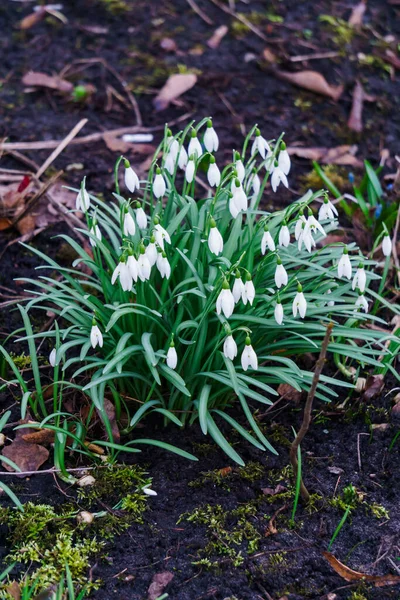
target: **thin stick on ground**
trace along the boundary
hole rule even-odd
[[[308,394],[304,410],[303,419],[302,424],[290,448],[290,460],[293,468],[295,482],[297,478],[298,468],[297,452],[298,448],[308,431],[311,421],[313,403],[318,383],[322,372],[329,343],[333,327],[333,323],[331,321],[327,326],[319,357],[316,364],[312,384]],[[310,495],[301,477],[300,492],[303,501],[308,502]]]

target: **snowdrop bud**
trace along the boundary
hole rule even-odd
[[[146,486],[142,488],[142,490],[145,495],[152,496],[157,496],[157,492],[150,488],[151,487]],[[175,353],[176,355],[176,352]]]
[[[166,254],[163,250],[163,252],[159,253],[157,257],[157,261],[156,266],[160,273],[162,278],[164,278],[169,279],[171,274],[171,267]]]
[[[281,325],[282,324],[284,315],[283,308],[282,304],[279,298],[280,297],[278,297],[274,312],[274,316],[277,323],[277,324]]]
[[[147,216],[140,204],[140,202],[136,202],[136,208],[135,212],[136,220],[138,227],[143,230],[147,228]]]
[[[286,271],[279,256],[277,258],[277,264],[275,272],[275,283],[278,289],[283,285],[287,285],[288,281],[288,276]]]
[[[84,186],[82,186],[77,195],[76,200],[76,210],[86,213],[89,210],[90,206],[90,199],[89,195]]]
[[[101,231],[99,227],[95,221],[94,220],[92,226],[90,230],[90,233],[97,239],[89,238],[90,243],[92,247],[96,247],[97,245],[96,239],[100,241],[102,240],[102,235]]]
[[[208,244],[210,251],[214,254],[218,256],[223,250],[223,240],[222,236],[218,230],[216,226],[216,221],[212,218],[210,220],[210,229],[208,239]]]
[[[360,290],[359,295],[359,296],[356,301],[355,305],[363,309],[366,314],[368,311],[368,303],[363,293]]]
[[[170,344],[170,346],[168,350],[167,355],[166,361],[168,366],[172,369],[176,369],[177,364],[178,360],[177,353],[175,347],[173,339]]]
[[[285,174],[279,166],[277,162],[276,162],[273,168],[272,174],[271,177],[271,186],[274,192],[276,192],[277,188],[280,184],[281,182],[287,189],[288,187],[288,182],[287,178]]]
[[[221,174],[219,169],[213,156],[211,156],[209,166],[207,173],[207,178],[210,186],[213,187],[218,187],[220,183],[221,179]]]
[[[185,171],[185,177],[187,182],[190,183],[192,182],[194,177],[195,169],[194,155],[190,155]]]
[[[245,169],[243,163],[241,159],[240,153],[236,151],[235,154],[235,164],[234,164],[236,171],[237,175],[236,175],[240,182],[241,183],[242,183],[245,177]]]
[[[242,293],[242,300],[244,305],[246,305],[248,301],[250,305],[252,305],[255,297],[255,288],[253,283],[251,277],[250,273],[246,273],[246,280]]]
[[[232,315],[234,309],[235,303],[233,295],[230,289],[228,281],[225,279],[222,286],[222,289],[217,298],[216,305],[216,309],[218,316],[222,311],[227,319]]]
[[[136,189],[140,189],[140,184],[139,179],[136,173],[132,168],[128,160],[124,160],[125,168],[125,184],[128,190],[132,193],[134,193]]]
[[[204,136],[204,145],[208,152],[214,152],[218,150],[219,144],[219,140],[217,135],[213,127],[212,121],[210,118],[207,123],[207,127],[206,132]]]
[[[278,237],[279,246],[284,247],[285,247],[289,246],[290,242],[290,234],[289,229],[285,221],[284,220],[281,228],[279,232],[279,239]]]
[[[149,261],[151,266],[152,266],[156,263],[158,255],[157,248],[155,243],[156,239],[154,235],[152,235],[150,239],[150,243],[149,244],[146,248],[145,253]]]
[[[125,211],[123,223],[123,232],[125,236],[131,235],[135,235],[136,227],[135,222],[131,214],[128,209],[128,207],[125,207]]]
[[[55,367],[56,365],[56,348],[53,348],[50,353],[49,358],[49,362],[52,367]]]
[[[154,233],[156,240],[157,244],[161,247],[162,250],[164,250],[164,241],[169,244],[171,244],[171,240],[169,235],[167,231],[159,224],[159,220],[157,216],[154,220],[155,227],[154,229]]]
[[[290,157],[287,151],[285,142],[281,142],[280,147],[280,151],[278,159],[278,165],[282,172],[287,176],[289,172],[291,167],[291,162]]]
[[[259,129],[256,129],[255,133],[256,135],[253,144],[251,148],[251,154],[253,157],[256,152],[259,152],[260,156],[265,159],[267,153],[270,154],[271,150],[268,144],[267,140],[264,139]]]
[[[301,318],[305,318],[307,308],[307,304],[306,300],[302,291],[302,286],[298,283],[297,292],[293,302],[292,307],[293,316],[296,317],[298,311]]]
[[[366,274],[363,263],[359,263],[358,267],[353,279],[352,286],[353,291],[357,288],[363,293],[365,291],[366,283]]]
[[[229,334],[226,338],[224,342],[223,348],[223,352],[225,357],[228,358],[233,361],[236,356],[238,351],[236,342],[231,334]]]
[[[153,193],[154,195],[157,199],[165,195],[166,189],[166,184],[164,179],[161,173],[161,169],[157,168],[153,183]]]
[[[347,246],[345,246],[343,252],[343,254],[340,259],[338,263],[338,274],[339,278],[345,277],[349,279],[350,281],[352,274],[352,268],[349,256],[348,255],[348,251]]]
[[[140,245],[139,257],[137,262],[138,268],[138,275],[141,281],[145,281],[150,278],[151,270],[151,265],[147,256],[146,256],[144,243]]]
[[[234,299],[235,303],[239,302],[239,301],[242,297],[243,292],[244,288],[244,284],[240,276],[240,272],[236,270],[236,274],[232,292]]]
[[[103,337],[101,332],[99,328],[96,323],[95,319],[93,319],[92,324],[90,335],[90,341],[93,348],[97,348],[96,347],[98,344],[101,349],[103,346]]]
[[[188,155],[190,156],[194,155],[193,156],[198,159],[201,157],[203,152],[202,147],[198,139],[197,134],[195,130],[192,130],[191,135],[191,137],[188,148]]]
[[[385,257],[386,256],[387,257],[391,255],[392,249],[392,242],[390,237],[387,233],[386,235],[384,235],[382,243],[382,251]]]
[[[130,254],[127,259],[127,266],[131,277],[136,283],[138,279],[138,262],[134,255]]]
[[[249,179],[249,185],[250,183],[252,189],[255,196],[258,196],[261,186],[261,182],[256,170],[255,167],[252,171],[251,177]]]
[[[319,221],[326,220],[334,220],[336,215],[338,217],[338,213],[336,207],[331,203],[327,197],[325,197],[323,203],[320,208],[319,211],[318,217]]]
[[[265,226],[263,236],[261,242],[261,251],[263,255],[265,254],[267,246],[271,252],[274,252],[276,248],[275,243],[269,231],[267,226]]]
[[[184,147],[182,146],[181,145],[179,152],[178,165],[181,170],[184,170],[186,167],[188,159],[188,155]]]
[[[250,365],[251,369],[258,370],[258,361],[257,356],[251,344],[251,340],[249,336],[247,336],[245,342],[245,346],[241,356],[241,363],[243,370],[247,371]]]

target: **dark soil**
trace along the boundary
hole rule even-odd
[[[266,137],[276,137],[284,129],[288,143],[298,142],[308,147],[357,143],[359,159],[369,158],[376,165],[383,147],[396,154],[400,137],[399,82],[394,73],[392,80],[378,60],[372,65],[360,64],[359,53],[380,58],[400,31],[399,8],[394,3],[370,0],[364,21],[367,26],[346,45],[338,45],[331,30],[317,18],[323,13],[346,20],[355,3],[349,0],[341,2],[268,2],[235,3],[238,13],[263,13],[252,17],[269,42],[232,25],[236,22],[208,0],[197,3],[215,23],[208,26],[185,2],[127,1],[128,10],[117,16],[106,10],[107,1],[64,2],[67,25],[49,18],[23,33],[15,26],[29,12],[31,5],[4,0],[0,6],[0,81],[0,136],[15,141],[62,139],[82,117],[90,119],[81,135],[136,124],[131,108],[115,99],[107,109],[106,87],[112,85],[124,96],[119,82],[101,64],[73,72],[70,79],[75,85],[92,85],[97,89],[87,103],[81,104],[50,90],[25,93],[20,79],[29,69],[55,74],[77,59],[102,58],[115,69],[136,94],[145,127],[159,127],[189,111],[197,120],[210,113],[227,152],[241,140],[241,125],[248,129],[257,121]],[[93,577],[103,579],[104,586],[92,595],[97,599],[143,600],[155,573],[170,571],[175,576],[166,590],[172,600],[231,600],[326,598],[366,599],[400,598],[400,586],[376,587],[347,582],[333,571],[322,554],[344,512],[328,503],[351,482],[364,497],[343,528],[332,549],[336,557],[355,570],[375,574],[394,573],[400,554],[400,523],[398,503],[400,492],[399,459],[400,441],[389,454],[388,449],[396,431],[396,424],[371,432],[370,424],[390,423],[391,390],[396,384],[388,380],[384,391],[371,408],[356,399],[353,414],[317,404],[312,427],[302,447],[305,481],[311,492],[321,495],[312,514],[300,503],[294,528],[288,527],[293,499],[263,495],[261,489],[292,484],[286,468],[291,427],[299,427],[301,410],[290,406],[265,418],[266,431],[280,453],[278,457],[247,447],[242,452],[244,460],[262,463],[261,475],[253,481],[245,480],[214,445],[196,464],[154,448],[140,454],[140,463],[147,464],[158,497],[150,499],[145,525],[134,525],[111,544],[93,569]],[[207,504],[229,511],[257,500],[256,515],[248,519],[262,536],[257,550],[249,555],[246,543],[239,547],[245,562],[236,568],[227,556],[209,555],[210,562],[219,561],[219,570],[192,565],[205,555],[201,551],[209,542],[205,526],[178,520],[181,514]],[[69,146],[52,166],[59,170],[75,164],[64,177],[73,186],[86,174],[90,190],[106,193],[112,191],[112,168],[116,155],[103,143]],[[277,56],[284,70],[315,69],[322,73],[331,84],[345,84],[345,92],[338,103],[294,87],[276,78],[260,58],[266,46]],[[179,63],[200,71],[197,85],[163,113],[155,113],[151,101],[171,72],[177,72]],[[11,280],[15,277],[32,276],[37,260],[15,243],[4,253],[0,267],[0,284],[21,294],[21,287]],[[51,475],[39,475],[17,484],[20,501],[34,500],[60,504],[67,500],[54,484]],[[351,132],[346,125],[351,106],[351,94],[356,78],[377,101],[365,103],[362,134]],[[195,454],[207,440],[197,432],[143,431],[143,436],[162,438]],[[267,197],[268,202],[287,202],[301,191],[301,175],[310,170],[310,163],[294,158],[290,192]],[[65,230],[61,224],[41,234],[33,243],[52,255],[63,253],[54,235]],[[18,313],[3,309],[0,318],[0,341],[20,325]],[[219,485],[209,480],[197,487],[187,486],[204,472],[228,468],[233,467]],[[291,63],[288,57],[331,50],[342,53],[336,58]],[[231,29],[216,51],[205,44],[216,27],[226,23]],[[369,508],[374,501],[390,512],[390,519],[377,519]],[[174,39],[180,52],[167,53],[159,44],[165,37]],[[23,152],[40,165],[52,150]],[[5,154],[1,167],[21,168],[20,159]],[[17,236],[16,231],[0,232],[0,250]],[[266,535],[271,517],[286,504],[276,517],[276,534]],[[143,151],[129,155],[138,169],[147,154]],[[107,33],[88,32],[87,26],[107,27]],[[390,158],[385,172],[395,171],[394,158]],[[2,558],[10,549],[3,540],[0,549]],[[3,399],[0,415],[9,407],[9,399]],[[328,467],[339,467],[343,472],[331,473]],[[277,15],[283,18],[283,23],[273,22]],[[155,143],[163,133],[155,131]],[[228,517],[228,528],[235,525]],[[130,574],[135,579],[123,581]]]

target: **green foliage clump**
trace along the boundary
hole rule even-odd
[[[82,487],[78,489],[78,497],[85,500],[86,506],[89,507],[96,505],[96,501],[100,498],[106,499],[108,503],[115,502],[130,494],[132,497],[131,504],[136,497],[132,492],[137,488],[142,488],[152,482],[146,475],[146,471],[141,467],[137,465],[111,465],[106,468],[100,467],[92,472],[96,482],[93,486]]]
[[[245,466],[233,469],[229,468],[217,469],[201,473],[200,477],[188,483],[188,487],[200,487],[207,484],[217,485],[226,489],[229,489],[230,484],[233,480],[242,479],[252,482],[254,482],[262,478],[265,473],[265,467],[260,463],[252,461],[249,461]]]

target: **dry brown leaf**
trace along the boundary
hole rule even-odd
[[[360,82],[357,80],[353,90],[353,96],[352,107],[350,115],[347,124],[350,129],[357,132],[361,132],[363,129],[362,116],[364,97],[364,90]]]
[[[165,37],[160,42],[160,46],[164,51],[169,52],[175,52],[179,49],[175,40],[171,38]]]
[[[376,375],[372,375],[368,377],[366,383],[364,392],[362,398],[364,400],[370,400],[376,397],[382,390],[384,386],[384,377],[381,373]]]
[[[154,106],[156,111],[161,111],[166,109],[170,103],[192,88],[197,83],[197,76],[194,74],[175,74],[170,76],[165,84],[153,101]]]
[[[329,84],[326,80],[323,75],[315,71],[307,70],[295,72],[290,72],[277,70],[273,72],[277,75],[276,76],[297,86],[303,88],[321,95],[327,96],[336,101],[339,99],[343,92],[345,86],[341,85],[337,86]]]
[[[19,467],[22,472],[29,471],[37,471],[40,467],[49,458],[49,451],[44,447],[38,444],[27,443],[21,439],[16,439],[8,446],[4,447],[2,454],[14,462]],[[11,472],[15,472],[12,467],[5,463],[4,468]]]
[[[264,495],[270,496],[274,496],[275,495],[286,491],[286,489],[283,485],[279,484],[274,488],[269,488],[271,487],[263,488],[261,490]]]
[[[332,568],[344,579],[349,582],[356,581],[366,581],[372,583],[377,587],[382,587],[388,585],[396,585],[400,583],[400,576],[395,576],[390,574],[381,576],[377,575],[375,576],[355,571],[343,564],[331,553],[324,551],[322,554],[329,563]]]
[[[38,444],[45,444],[47,445],[53,443],[55,436],[55,432],[49,429],[40,429],[29,433],[22,433],[21,438],[24,442],[31,444],[33,443]]]
[[[167,571],[159,573],[154,575],[152,582],[148,590],[148,600],[155,600],[162,594],[164,590],[172,580],[175,575],[171,573]]]
[[[297,405],[300,401],[303,393],[297,390],[289,384],[285,383],[281,383],[278,387],[278,390],[277,390],[281,397],[283,397],[288,400],[295,402]]]
[[[12,222],[10,219],[2,217],[0,217],[0,231],[4,230],[9,228]]]
[[[27,30],[43,20],[47,14],[45,8],[40,8],[42,9],[32,13],[31,13],[22,19],[19,24],[19,28],[23,30]]]
[[[24,217],[23,217],[17,221],[16,226],[16,227],[21,235],[24,235],[29,234],[33,232],[35,228],[35,218],[32,214],[28,214]]]
[[[356,29],[360,29],[362,25],[364,16],[366,9],[366,0],[363,0],[352,9],[352,12],[348,21],[349,25]]]
[[[115,407],[109,399],[105,398],[104,401],[103,408],[108,418],[111,428],[114,443],[119,443],[120,439],[120,434],[118,426],[116,420],[116,414]],[[97,410],[99,416],[104,425],[103,415],[101,411]]]
[[[333,148],[319,147],[313,147],[291,146],[287,148],[289,154],[303,158],[316,161],[325,164],[329,164],[346,165],[354,167],[362,167],[363,163],[354,156],[358,148],[356,145],[342,145]]]
[[[263,49],[262,58],[267,62],[273,64],[277,62],[277,58],[273,52],[267,47]]]
[[[67,93],[73,91],[73,84],[66,80],[61,78],[57,75],[51,76],[41,72],[30,71],[24,75],[22,79],[22,83],[26,86],[33,87],[44,87]]]
[[[216,29],[215,30],[211,37],[207,42],[208,47],[212,49],[214,49],[218,48],[224,36],[228,33],[229,29],[226,25],[222,25]]]
[[[14,580],[11,584],[6,587],[6,590],[9,595],[14,599],[12,600],[20,600],[21,596],[21,590],[19,584],[15,581]]]

